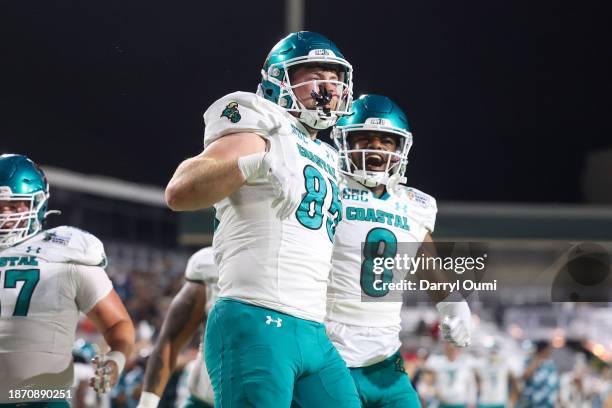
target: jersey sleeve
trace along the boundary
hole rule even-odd
[[[87,313],[101,300],[108,295],[113,288],[112,284],[105,271],[101,267],[80,265],[73,265],[71,276],[75,291],[75,297],[76,303],[80,311]]]
[[[275,117],[280,113],[275,111],[279,108],[270,102],[254,94],[245,92],[235,92],[224,97],[218,100],[211,105],[204,114],[205,129],[204,140],[204,146],[206,147],[223,136],[234,133],[254,133],[266,139],[268,138],[271,131],[281,125]]]
[[[102,242],[96,237],[89,233],[73,227],[66,226],[62,226],[46,231],[42,240],[44,245],[50,249],[50,259],[56,262],[71,263],[80,265],[97,266],[103,268],[107,267],[107,259]]]
[[[214,257],[212,247],[208,247],[200,250],[191,256],[187,264],[185,272],[185,277],[187,280],[198,281],[206,283],[216,282],[218,279],[218,275],[217,268],[214,262]]]
[[[417,215],[422,225],[430,232],[434,231],[437,212],[437,203],[434,197],[414,188],[408,187],[404,189],[404,197],[411,204],[411,208],[414,208]]]

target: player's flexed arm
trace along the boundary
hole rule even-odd
[[[258,169],[264,154],[266,146],[265,140],[256,134],[252,133],[235,133],[219,139],[210,144],[201,154],[183,161],[176,170],[165,191],[165,195],[168,206],[175,211],[187,211],[210,207],[215,203],[237,191],[245,182],[248,177]]]

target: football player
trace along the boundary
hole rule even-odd
[[[326,324],[328,335],[350,368],[364,407],[403,407],[420,406],[417,395],[403,369],[403,362],[399,349],[401,299],[389,297],[390,291],[380,286],[387,274],[376,275],[372,258],[382,256],[392,258],[402,249],[408,256],[414,257],[422,242],[432,242],[437,206],[434,198],[416,189],[398,185],[403,181],[412,140],[409,123],[399,106],[387,97],[378,95],[364,95],[353,103],[353,114],[339,120],[332,134],[339,149],[343,179],[341,190],[344,216],[337,228],[328,293],[327,316]],[[471,315],[466,302],[454,303],[443,301],[437,304],[443,316],[443,329],[445,336],[463,347],[469,343],[469,322]],[[401,249],[401,243],[412,243]],[[370,299],[375,301],[362,301],[362,296]]]
[[[513,368],[510,361],[503,357],[501,351],[501,346],[497,341],[491,345],[485,348],[486,355],[482,358],[475,361],[474,366],[478,389],[478,408],[503,408],[514,405],[515,398],[518,394],[518,389],[517,374]]]
[[[134,344],[134,328],[125,308],[105,272],[106,259],[102,243],[94,236],[78,229],[66,226],[43,230],[43,223],[48,211],[49,188],[45,176],[36,164],[23,155],[5,154],[0,157],[0,365],[0,403],[22,407],[68,407],[69,390],[73,382],[73,362],[72,351],[79,312],[85,313],[95,324],[112,351],[95,357],[96,371],[91,383],[98,392],[106,392],[116,383]]]
[[[433,372],[435,376],[435,381],[436,397],[439,402],[439,408],[472,408],[475,406],[477,390],[475,374],[471,357],[461,354],[459,349],[451,343],[444,342],[444,355],[435,354],[430,356],[426,362],[425,369]]]
[[[215,407],[289,407],[295,384],[306,383],[318,406],[357,407],[359,403],[355,388],[345,364],[325,334],[324,320],[327,282],[336,225],[342,216],[337,184],[337,154],[334,149],[316,139],[317,132],[332,126],[338,118],[349,113],[352,100],[352,68],[335,45],[322,35],[311,32],[296,32],[281,40],[271,51],[265,61],[257,94],[238,92],[227,95],[214,103],[205,113],[204,152],[180,164],[166,189],[166,200],[173,210],[193,210],[214,205],[220,224],[215,233],[213,245],[219,273],[220,297],[208,316],[205,343],[205,356],[215,395]]]
[[[179,354],[182,348],[190,341],[217,298],[218,288],[217,284],[218,276],[217,269],[214,264],[212,246],[198,251],[189,259],[185,273],[186,282],[174,299],[169,309],[153,351],[148,359],[142,392],[138,408],[156,408],[176,363]],[[189,376],[188,381],[189,395],[183,408],[212,408],[215,400],[203,356],[203,345],[201,345],[194,367]]]

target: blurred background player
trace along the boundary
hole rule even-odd
[[[477,389],[472,359],[467,355],[460,353],[460,350],[451,343],[443,342],[443,354],[432,354],[428,359],[424,368],[434,373],[435,381],[436,398],[439,404],[439,408],[475,408]]]
[[[586,362],[585,354],[577,354],[575,358],[574,366],[572,370],[564,373],[560,376],[559,385],[559,404],[561,408],[592,408],[597,392],[597,385],[595,379],[592,375]]]
[[[474,364],[474,368],[476,376],[478,393],[477,408],[504,408],[510,406],[514,406],[518,391],[518,383],[509,363],[501,354],[501,347],[499,343],[493,343],[491,346],[486,348],[486,354],[483,358],[475,360]]]
[[[207,323],[205,346],[205,357],[215,393],[215,406],[219,408],[233,406],[286,407],[290,405],[295,383],[311,381],[310,394],[316,397],[318,406],[358,407],[359,403],[354,385],[344,363],[325,334],[324,321],[327,285],[335,227],[342,215],[338,194],[335,150],[315,139],[318,131],[333,126],[339,117],[350,113],[352,97],[352,68],[332,42],[320,34],[309,32],[297,32],[288,36],[274,46],[265,61],[257,94],[238,92],[227,95],[214,103],[205,113],[204,152],[180,164],[166,189],[167,204],[174,210],[192,210],[214,206],[220,223],[213,240],[219,275],[220,299],[211,310]]]
[[[207,313],[217,299],[218,289],[217,283],[218,277],[217,269],[214,263],[212,247],[207,247],[197,252],[189,259],[185,272],[186,281],[172,303],[162,326],[160,335],[148,360],[144,381],[143,389],[138,408],[156,408],[176,363],[180,351],[191,339],[206,318]],[[190,366],[189,376],[187,381],[189,394],[182,408],[212,408],[214,401],[214,396],[204,360],[202,343],[199,349],[197,358]]]
[[[364,407],[418,407],[421,403],[403,368],[403,360],[399,352],[401,344],[399,337],[400,328],[401,296],[384,298],[390,291],[375,286],[375,280],[390,282],[394,271],[388,270],[377,276],[373,268],[373,257],[394,257],[398,252],[398,243],[411,243],[408,256],[414,257],[422,241],[431,240],[437,210],[434,198],[413,188],[398,186],[403,181],[412,141],[408,120],[400,108],[388,98],[380,95],[363,95],[353,105],[353,115],[339,119],[333,135],[339,149],[343,178],[341,183],[344,218],[337,228],[328,293],[326,326],[328,334],[350,369]],[[460,325],[457,321],[453,339],[464,346],[470,341],[467,320]],[[457,306],[465,309],[465,319],[471,318],[466,302]],[[363,301],[362,294],[372,301]]]
[[[0,402],[14,407],[17,402],[35,400],[48,402],[20,403],[19,406],[67,407],[67,392],[73,384],[73,362],[72,351],[79,312],[85,313],[94,323],[111,349],[111,353],[96,357],[96,371],[92,383],[98,392],[106,392],[115,384],[134,343],[134,327],[121,301],[115,292],[104,270],[106,259],[102,243],[94,236],[78,229],[64,226],[42,231],[43,223],[48,212],[49,187],[44,174],[31,160],[21,155],[5,154],[0,157],[0,365]],[[9,398],[9,392],[20,389],[65,391],[64,395],[27,394],[27,398]]]
[[[554,408],[558,402],[559,378],[557,369],[552,357],[553,348],[549,341],[545,340],[535,341],[535,348],[532,356],[527,360],[525,370],[522,377],[524,384],[517,407],[526,408]]]

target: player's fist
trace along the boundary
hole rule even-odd
[[[95,343],[93,346],[96,354],[91,363],[94,365],[94,376],[90,380],[90,386],[99,394],[109,392],[117,382],[125,365],[125,357],[123,353],[118,351],[112,351],[106,354],[101,353],[99,348]]]
[[[471,343],[471,337],[472,325],[471,312],[466,301],[441,301],[436,306],[440,314],[441,320],[440,327],[443,338],[458,347],[468,347]]]
[[[268,141],[269,148],[262,161],[261,169],[273,186],[275,198],[272,203],[272,207],[276,208],[278,218],[285,219],[295,212],[301,202],[304,185],[297,168],[299,161],[298,151],[295,145],[295,139],[286,135],[281,135],[277,132],[272,132]]]
[[[113,386],[117,383],[119,375],[119,368],[116,362],[112,360],[107,360],[104,355],[97,355],[92,359],[92,363],[94,366],[94,376],[90,380],[90,386],[99,394],[109,392]]]

